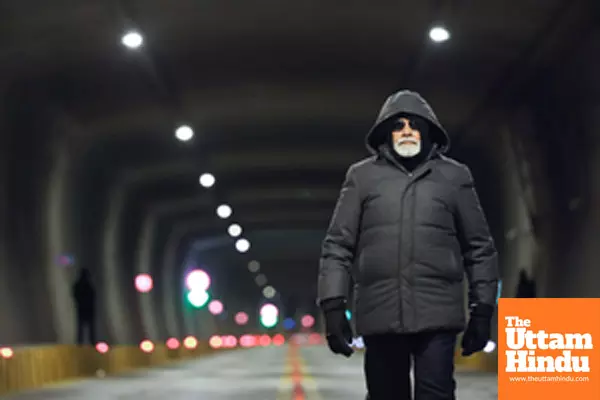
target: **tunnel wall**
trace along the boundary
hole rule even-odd
[[[485,138],[487,145],[500,150],[496,160],[503,166],[501,184],[504,200],[504,245],[501,250],[502,271],[504,283],[503,296],[515,296],[519,268],[523,268],[535,278],[539,297],[600,297],[600,270],[597,266],[600,255],[598,243],[600,236],[600,155],[600,79],[594,67],[598,63],[589,56],[600,54],[600,29],[577,54],[558,64],[540,71],[529,85],[527,94],[514,103],[500,120],[490,125],[501,127]]]

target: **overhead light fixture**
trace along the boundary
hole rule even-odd
[[[276,290],[271,286],[265,286],[262,292],[264,297],[270,299],[274,297],[276,293]]]
[[[258,272],[260,268],[260,264],[258,261],[254,260],[253,260],[248,263],[248,268],[250,272],[254,273]]]
[[[229,218],[232,214],[232,210],[230,206],[225,204],[221,204],[223,205],[218,206],[217,210],[217,214],[220,218],[224,219]]]
[[[441,26],[436,26],[430,29],[429,36],[431,40],[437,43],[445,42],[445,41],[449,40],[450,36],[450,35],[449,31],[445,28]]]
[[[261,287],[266,285],[267,283],[267,279],[265,275],[264,274],[260,274],[255,277],[255,283],[259,286]]]
[[[241,253],[243,253],[247,252],[250,248],[250,242],[246,239],[242,238],[242,239],[237,240],[235,246],[237,250]]]
[[[136,49],[140,47],[143,43],[143,37],[139,32],[135,31],[129,31],[123,35],[121,40],[123,45],[127,47],[132,49]]]
[[[211,187],[215,184],[216,180],[214,176],[209,173],[205,173],[200,176],[199,181],[202,186],[206,188],[210,188]]]
[[[184,142],[188,141],[192,139],[194,135],[194,131],[191,127],[186,125],[182,125],[177,128],[175,132],[175,135],[177,139]]]
[[[231,224],[228,228],[228,234],[232,237],[237,237],[241,235],[242,231],[242,227],[238,224]]]

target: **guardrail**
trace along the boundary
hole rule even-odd
[[[172,362],[199,357],[215,351],[209,346],[208,342],[198,342],[194,349],[179,347],[171,350],[164,345],[157,345],[150,351],[143,351],[137,346],[117,346],[99,350],[92,347],[64,345],[17,348],[11,350],[12,354],[4,354],[11,357],[0,357],[0,395],[14,392],[41,388],[48,385],[67,381],[100,376],[117,374],[141,368],[146,368],[164,365]]]

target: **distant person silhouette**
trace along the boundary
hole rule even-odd
[[[95,289],[92,283],[90,271],[84,268],[80,270],[79,278],[75,283],[73,287],[73,295],[76,307],[77,327],[77,343],[81,345],[85,343],[84,336],[84,331],[87,327],[88,332],[88,336],[90,344],[95,344],[95,338]]]
[[[524,269],[521,269],[519,276],[519,281],[518,283],[516,297],[519,298],[537,298],[536,291],[536,284],[534,280],[528,277]]]

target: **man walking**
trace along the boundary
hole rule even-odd
[[[454,355],[457,335],[467,327],[462,340],[463,356],[483,350],[490,337],[491,319],[495,308],[498,279],[496,250],[468,167],[443,155],[449,149],[450,139],[430,106],[418,93],[405,90],[391,95],[385,102],[373,127],[367,135],[366,146],[374,155],[349,167],[322,248],[319,277],[318,301],[325,315],[328,346],[335,353],[350,356],[353,352],[349,345],[352,335],[345,313],[350,280],[354,282],[355,317],[357,334],[363,336],[365,343],[365,377],[370,400],[411,399],[410,369],[413,364],[416,400],[455,400]],[[469,324],[465,322],[464,275],[469,283]]]

